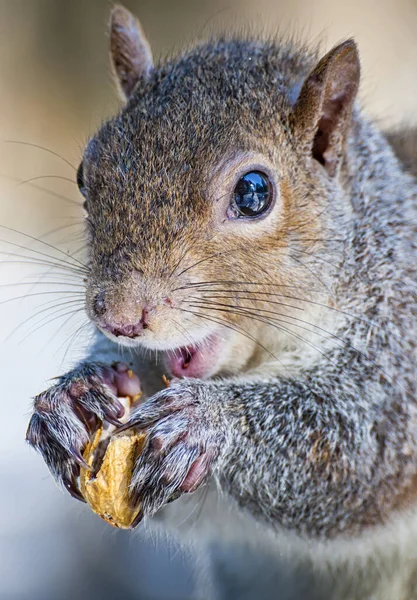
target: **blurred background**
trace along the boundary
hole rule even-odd
[[[105,118],[120,106],[109,72],[106,26],[111,3],[106,0],[0,0],[0,269],[0,362],[3,385],[0,451],[0,600],[23,599],[200,598],[206,597],[196,584],[193,552],[184,552],[174,539],[169,542],[143,530],[132,534],[112,530],[81,505],[59,491],[39,457],[25,445],[24,438],[33,396],[49,385],[47,380],[67,370],[83,353],[91,334],[84,317],[77,285],[79,274],[67,266],[82,258],[82,213],[74,177],[84,143]],[[296,31],[313,40],[321,36],[325,49],[344,38],[354,35],[359,44],[363,63],[362,101],[368,113],[378,119],[383,127],[417,121],[417,3],[413,0],[293,0],[215,2],[207,0],[126,0],[124,4],[140,18],[157,57],[178,50],[194,37],[239,18],[273,28]],[[232,552],[217,547],[216,556],[222,568],[223,598],[251,598],[250,583],[241,584],[239,547]],[[293,589],[285,598],[303,597]],[[73,259],[63,255],[75,252]],[[60,269],[51,268],[57,261]]]

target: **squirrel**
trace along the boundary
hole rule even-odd
[[[129,378],[119,348],[128,347],[137,361],[144,350],[163,357],[165,368],[173,378],[169,386],[154,393],[136,409],[122,429],[136,428],[147,433],[146,448],[137,460],[132,480],[132,502],[142,506],[134,526],[173,500],[212,480],[231,504],[274,533],[287,532],[301,543],[331,549],[343,543],[357,549],[364,539],[413,518],[417,501],[417,248],[417,183],[392,150],[386,136],[364,115],[357,99],[360,79],[359,52],[353,39],[342,42],[321,58],[316,49],[282,37],[217,36],[156,65],[140,23],[124,7],[112,9],[110,25],[111,64],[124,105],[88,142],[76,177],[86,212],[88,260],[84,269],[86,312],[97,329],[97,341],[89,357],[36,399],[26,438],[42,455],[57,482],[75,497],[83,499],[76,484],[84,448],[99,419],[118,424],[123,411],[116,396],[139,391],[139,377]]]

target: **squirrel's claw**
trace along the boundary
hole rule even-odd
[[[132,523],[130,527],[132,529],[136,528],[140,523],[143,519],[144,515],[142,511],[140,510],[135,518]]]
[[[80,452],[74,449],[71,449],[69,453],[79,466],[87,470],[92,470],[92,468],[84,459]]]
[[[74,481],[72,479],[68,479],[64,478],[62,484],[63,482],[63,486],[68,492],[72,497],[84,503],[86,503],[86,502]]]

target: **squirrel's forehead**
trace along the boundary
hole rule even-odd
[[[138,172],[142,170],[163,171],[180,163],[196,168],[210,162],[213,166],[231,150],[239,149],[243,151],[257,150],[262,152],[262,144],[267,149],[271,147],[271,135],[275,146],[279,145],[279,137],[286,138],[288,134],[288,128],[281,117],[278,107],[274,106],[270,109],[264,104],[259,109],[253,104],[250,110],[241,105],[233,107],[222,104],[197,108],[195,105],[175,107],[165,107],[166,110],[152,113],[140,104],[125,111],[104,125],[98,133],[89,143],[84,155],[86,162],[95,164],[100,168],[113,165],[125,168],[134,167]]]
[[[223,124],[209,125],[203,122],[198,124],[185,118],[181,120],[169,117],[158,119],[143,119],[140,115],[122,114],[115,120],[106,124],[98,134],[89,143],[84,154],[86,169],[90,176],[96,178],[102,173],[114,170],[127,176],[134,171],[136,178],[142,174],[158,179],[165,179],[169,176],[184,175],[192,168],[196,177],[199,171],[204,172],[208,163],[214,164],[223,157],[228,150],[244,143],[244,135],[239,135],[238,128],[228,128]]]

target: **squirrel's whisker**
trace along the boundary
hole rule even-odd
[[[321,331],[313,331],[301,325],[294,323],[288,323],[281,319],[274,319],[274,320],[296,326],[321,337],[328,339],[330,337],[340,341],[343,345],[343,347],[347,347],[350,345],[335,334],[312,322],[284,313],[259,307],[258,303],[266,303],[270,304],[271,302],[266,299],[254,299],[253,302],[258,301],[257,305],[249,307],[240,305],[241,304],[234,305],[219,303],[215,301],[206,300],[196,297],[190,297],[191,300],[201,302],[215,306],[219,306],[227,308],[242,310],[255,310],[259,312],[280,316],[300,322],[320,330]],[[237,300],[251,300],[253,299],[240,297],[236,298],[228,298],[223,295],[222,299]],[[283,305],[295,309],[299,308],[289,305]],[[363,353],[362,352],[351,346],[357,352]],[[273,304],[281,304],[279,303],[273,302]]]
[[[32,314],[11,331],[7,336],[4,341],[6,342],[14,335],[25,325],[34,319],[35,319],[41,314],[47,311],[52,311],[56,308],[71,305],[75,305],[77,304],[82,305],[81,299],[73,299],[63,302],[56,302],[54,299],[53,303],[51,302],[49,306]],[[46,318],[48,319],[56,313],[49,313]],[[38,321],[33,324],[36,325],[42,321]]]
[[[198,242],[194,242],[191,247],[191,249],[189,245],[185,244],[182,252],[178,261],[176,262],[169,275],[169,278],[172,278],[174,276],[175,272],[181,263],[183,263],[186,255],[196,244]]]
[[[278,362],[281,366],[286,372],[290,380],[294,380],[294,378],[290,371],[289,366],[284,364],[282,360],[281,360],[266,347],[256,338],[240,327],[235,324],[233,326],[225,319],[216,315],[216,317],[211,316],[197,312],[181,308],[180,310],[184,312],[189,312],[194,315],[204,320],[207,320],[217,324],[219,324],[240,334],[249,339],[255,343],[277,362]],[[307,383],[307,387],[309,387]]]
[[[54,269],[68,275],[71,274],[78,280],[85,275],[76,269],[70,264],[66,266],[62,264],[56,263],[50,261],[29,257],[22,257],[26,260],[1,260],[0,265],[13,264],[20,264],[38,266],[50,266],[50,270]],[[0,251],[0,254],[17,257],[22,255],[6,252]],[[46,272],[49,273],[50,271]]]
[[[67,356],[72,346],[77,338],[81,333],[84,330],[92,323],[87,319],[81,326],[76,329],[76,331],[66,338],[57,350],[56,353],[60,351],[64,345],[68,343],[68,345],[64,354],[61,362],[64,363]],[[62,325],[61,327],[65,327],[66,323],[73,317],[69,317]],[[52,336],[46,345],[48,345],[50,341],[54,338]]]
[[[38,326],[34,329],[31,329],[19,343],[19,345],[26,341],[28,337],[46,325],[55,321],[58,319],[64,318],[65,316],[70,315],[72,317],[81,312],[85,310],[83,306],[82,308],[64,313],[54,317],[51,320],[49,317]],[[61,327],[62,329],[62,324]]]
[[[305,308],[300,307],[292,305],[287,303],[269,300],[257,297],[248,297],[237,295],[241,292],[238,290],[235,296],[213,295],[205,292],[205,296],[208,296],[209,300],[216,299],[233,299],[237,301],[244,300],[248,300],[254,302],[256,301],[261,302],[267,302],[270,304],[286,307],[304,312]],[[297,297],[290,297],[282,295],[282,297],[291,299],[299,301],[304,301]],[[201,296],[195,296],[196,299],[201,299]],[[280,296],[279,294],[275,294],[275,296]],[[243,290],[242,293],[246,293]]]
[[[35,257],[31,255],[23,254],[17,252],[13,252],[6,250],[1,250],[0,253],[7,256],[14,256],[29,259],[37,258],[39,256],[45,257],[49,260],[53,260],[57,264],[61,264],[72,267],[73,269],[83,273],[86,271],[80,268],[77,264],[66,261],[59,257],[31,248],[26,247],[15,243],[4,240],[0,240],[0,242],[32,253],[37,255]],[[72,255],[68,254],[68,258],[72,258]]]
[[[278,319],[274,319],[275,323],[271,320],[250,310],[244,309],[240,310],[239,306],[232,310],[224,308],[208,305],[205,303],[188,303],[188,306],[198,308],[202,308],[208,310],[222,312],[238,316],[246,316],[252,320],[258,321],[275,328],[285,333],[286,335],[300,340],[318,352],[324,357],[335,365],[338,364],[328,357],[326,353],[316,345],[298,334],[289,330],[281,325],[277,324]]]
[[[397,387],[396,383],[392,378],[388,376],[384,369],[370,357],[367,353],[360,350],[336,335],[313,323],[288,315],[282,315],[287,318],[301,322],[321,330],[322,331],[313,331],[297,323],[290,323],[281,319],[265,317],[257,313],[262,312],[275,313],[270,311],[256,307],[257,312],[253,312],[250,308],[230,305],[217,305],[221,307],[230,307],[228,308],[216,308],[216,302],[211,303],[213,309],[206,301],[189,303],[188,305],[192,307],[196,306],[210,310],[217,310],[221,312],[228,312],[231,314],[246,316],[251,319],[261,322],[276,328],[290,335],[299,339],[311,347],[336,366],[341,366],[329,358],[327,354],[309,340],[307,340],[295,332],[281,325],[277,325],[274,323],[282,323],[303,329],[315,335],[333,342],[337,348],[349,348],[358,355],[366,359],[395,387]],[[342,372],[346,371],[342,366]]]
[[[242,245],[235,246],[237,247],[230,248],[225,251],[217,252],[209,256],[197,261],[184,269],[176,275],[179,277],[188,271],[205,262],[211,259],[230,252],[235,249],[241,249]],[[313,252],[304,251],[297,247],[293,248],[292,244],[282,244],[283,248],[290,248],[293,252],[312,257],[316,260],[330,265],[335,268],[341,269],[340,265],[334,264],[334,263],[312,253]],[[311,238],[307,241],[318,242],[324,242],[328,244],[329,240],[317,238]],[[248,259],[258,270],[265,272],[263,268],[256,263],[254,263]],[[180,259],[170,275],[174,273],[178,265],[183,260],[184,256]],[[293,259],[307,269],[306,265],[292,256]],[[280,248],[280,244],[277,244],[276,248]],[[319,282],[324,285],[320,278]]]
[[[196,262],[184,269],[178,274],[177,273],[177,277],[180,277],[185,273],[199,265],[209,260],[217,257],[221,255],[226,254],[230,252],[229,248],[228,250],[220,252],[217,252]]]
[[[4,143],[10,144],[23,145],[35,148],[40,149],[60,159],[69,166],[75,171],[77,171],[76,167],[64,157],[58,153],[50,149],[45,147],[38,144],[33,143],[24,141],[10,140],[4,140]]]
[[[194,315],[206,320],[219,324],[229,329],[233,330],[242,335],[253,341],[272,357],[275,361],[279,363],[287,373],[290,380],[294,380],[294,378],[290,371],[289,367],[286,365],[277,357],[260,342],[255,338],[241,328],[237,326],[233,326],[226,320],[219,317],[213,318],[212,316],[208,317],[207,315],[188,310],[181,308],[180,310],[184,312],[189,312]],[[307,388],[311,390],[311,386],[306,383]]]
[[[281,284],[266,282],[241,281],[231,280],[213,280],[209,281],[193,282],[187,284],[173,289],[173,291],[203,287],[203,288],[212,285],[247,285],[267,287],[284,288],[294,288],[304,290],[310,292],[320,293],[323,294],[324,292],[315,289],[309,288],[305,288],[302,286],[294,284]],[[217,290],[215,287],[213,291],[220,291],[222,292],[226,290]],[[244,290],[248,293],[250,291]],[[270,292],[264,292],[268,294]],[[229,291],[228,289],[225,291]]]
[[[44,246],[54,250],[60,254],[64,255],[67,260],[69,256],[76,262],[80,265],[83,269],[88,270],[88,266],[78,259],[72,257],[66,252],[50,243],[31,235],[13,228],[2,225],[0,225],[2,229],[12,232],[25,237]],[[9,243],[15,246],[19,247],[19,245],[12,242],[8,242],[7,240],[0,240],[0,241],[5,243]],[[22,246],[23,249],[30,250],[26,247]],[[39,253],[41,252],[37,251]]]
[[[327,284],[325,284],[322,278],[318,276],[312,268],[293,256],[292,259],[293,260],[303,268],[307,270],[319,283],[326,291],[327,292],[329,296],[334,297],[333,293],[332,292],[329,288]]]
[[[78,298],[73,298],[68,300],[60,302],[56,302],[40,310],[38,310],[27,319],[26,319],[25,323],[29,322],[42,314],[46,312],[49,313],[43,318],[47,319],[57,314],[61,310],[70,306],[77,306],[84,307],[83,302]],[[34,326],[40,323],[40,320],[32,324]]]
[[[75,249],[74,254],[73,252],[72,256],[84,251],[88,248],[88,243],[81,245],[76,251]]]
[[[331,306],[306,298],[294,297],[285,295],[286,298],[298,300],[298,301],[308,303],[329,310],[337,312],[352,319],[356,319],[361,322],[377,327],[381,326],[377,323],[365,318]],[[210,294],[210,297],[215,297],[211,294],[219,292],[226,293],[231,292],[240,293],[242,290],[231,290],[225,289],[219,290],[215,288],[213,290],[207,289],[200,290],[200,294]],[[243,293],[261,295],[273,295],[282,296],[281,294],[277,293],[262,292],[247,290],[242,291]],[[241,282],[250,285],[259,285],[263,287],[267,286],[267,283],[261,283]],[[313,290],[305,290],[308,291],[312,291],[316,293],[324,293]],[[240,282],[229,282],[232,283],[237,284]],[[281,287],[278,283],[275,287]],[[198,286],[193,286],[195,290]],[[285,288],[290,286],[281,286]],[[273,286],[276,284],[270,284]]]
[[[37,280],[39,281],[29,281],[27,282],[23,281],[11,283],[4,284],[0,284],[0,289],[5,288],[19,286],[28,286],[47,285],[62,286],[75,287],[83,289],[86,287],[81,283],[70,282],[60,281],[43,281]]]
[[[47,175],[42,175],[33,177],[25,180],[17,184],[17,187],[30,183],[37,180],[46,179],[61,179],[61,180],[69,182],[73,184],[76,184],[75,180],[73,180],[70,178],[58,175],[49,174]]]
[[[52,196],[56,198],[64,200],[69,203],[80,208],[83,206],[80,202],[66,196],[58,193],[45,187],[16,178],[8,175],[0,174],[1,178],[10,180],[16,182],[20,185],[27,185],[32,188],[41,191],[45,194]]]
[[[4,300],[0,301],[0,305],[7,304],[11,302],[21,300],[38,296],[52,295],[70,294],[75,296],[77,295],[81,298],[85,297],[82,291],[78,292],[73,290],[51,290],[49,291],[35,292],[33,293],[25,294],[11,298],[8,298]]]
[[[49,236],[62,231],[69,228],[76,227],[80,228],[82,221],[78,217],[76,222],[68,223],[62,226],[54,228],[54,229],[48,231],[40,236],[39,239],[41,241]],[[81,231],[77,233],[81,234],[80,235],[80,239],[84,239],[83,232]]]

